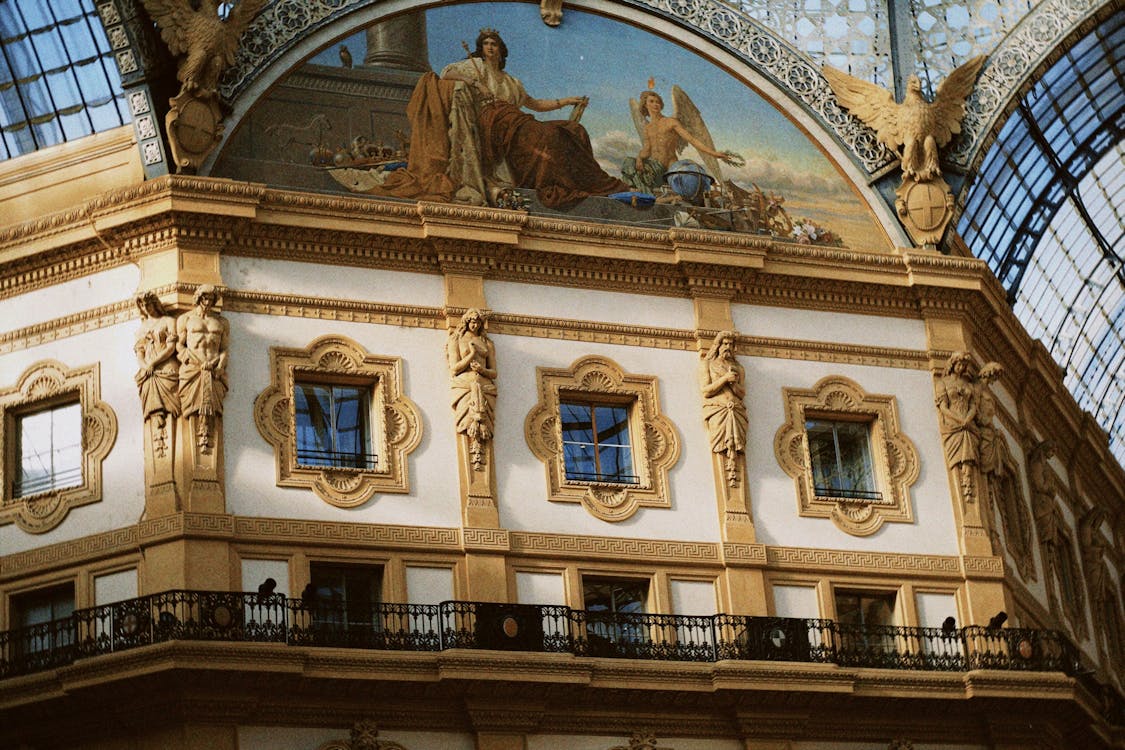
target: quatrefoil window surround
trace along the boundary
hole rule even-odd
[[[642,506],[661,508],[671,507],[668,473],[680,456],[680,439],[672,423],[660,412],[656,376],[630,374],[614,362],[604,357],[588,356],[577,360],[568,368],[537,368],[538,402],[525,419],[525,437],[531,450],[545,465],[550,501],[579,503],[596,518],[610,522],[627,520]],[[615,434],[601,450],[620,454],[625,444],[630,448],[629,470],[606,472],[601,465],[592,473],[585,470],[592,461],[576,460],[574,430],[563,430],[563,408],[585,405],[617,414],[612,430]]]
[[[311,488],[323,501],[340,508],[359,507],[377,493],[409,493],[408,455],[421,443],[422,423],[417,406],[403,394],[402,359],[369,354],[360,344],[346,337],[329,335],[317,339],[303,349],[273,347],[270,351],[271,384],[254,401],[254,421],[262,437],[275,448],[278,486]],[[315,440],[322,437],[348,437],[351,442],[346,448],[334,443],[322,451],[316,450]],[[329,415],[319,405],[324,398],[333,406]],[[341,422],[341,412],[348,412],[349,424]],[[338,402],[348,406],[337,409]]]

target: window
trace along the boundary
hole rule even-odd
[[[297,382],[294,387],[294,400],[296,427],[296,457],[298,465],[341,467],[375,470],[378,458],[371,451],[369,422],[370,418],[370,387]]]
[[[636,484],[640,479],[634,474],[629,429],[629,406],[625,404],[602,404],[591,402],[573,402],[565,401],[560,403],[560,408],[565,476],[569,480]]]
[[[359,644],[368,643],[374,634],[382,631],[382,620],[378,605],[381,601],[382,579],[382,570],[381,566],[313,563],[310,566],[310,593],[316,599],[313,614],[313,625],[321,636],[326,636],[331,640]]]
[[[360,506],[378,493],[409,493],[408,455],[422,442],[422,422],[416,405],[404,395],[401,358],[372,355],[354,341],[340,336],[323,336],[302,349],[273,348],[270,352],[271,383],[255,400],[253,418],[260,434],[274,447],[278,486],[308,488],[328,504],[343,508]]]
[[[881,500],[881,494],[876,490],[870,450],[869,425],[863,422],[835,421],[814,418],[806,421],[806,431],[809,448],[814,493],[819,497],[853,498],[867,500]]]
[[[649,589],[649,581],[641,579],[625,579],[584,576],[582,580],[589,656],[616,656],[627,655],[649,639],[646,624],[641,616],[645,611]]]
[[[919,478],[920,466],[917,451],[910,440],[900,432],[895,396],[866,393],[857,383],[841,376],[829,376],[819,381],[810,389],[783,388],[783,396],[786,418],[774,437],[775,456],[783,469],[793,479],[797,492],[799,514],[804,517],[829,518],[844,532],[857,536],[873,535],[885,522],[911,523],[913,517],[908,488]]]
[[[81,405],[74,402],[17,417],[17,450],[20,468],[12,493],[13,497],[22,497],[82,484]]]
[[[836,615],[842,658],[847,661],[854,656],[863,663],[865,654],[880,653],[897,654],[895,626],[896,593],[892,592],[875,592],[835,590]]]
[[[56,527],[74,507],[102,500],[102,465],[116,438],[117,428],[116,418],[109,406],[100,400],[99,369],[97,365],[71,369],[54,360],[44,360],[27,369],[12,387],[0,389],[0,477],[0,525],[15,522],[24,532],[43,533]]]
[[[551,502],[579,503],[599,520],[614,522],[628,519],[641,507],[671,508],[668,473],[679,457],[679,438],[671,422],[660,412],[656,377],[630,374],[610,360],[590,355],[577,360],[568,368],[537,368],[539,401],[525,419],[525,437],[532,452],[544,463]]]
[[[25,655],[39,654],[72,645],[74,641],[74,625],[70,618],[75,609],[73,584],[70,583],[12,596],[10,601],[11,613],[11,629],[20,631],[15,637],[14,649]]]

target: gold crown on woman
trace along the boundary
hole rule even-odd
[[[498,30],[490,27],[484,27],[479,30],[479,34],[484,35],[492,34],[499,35]]]

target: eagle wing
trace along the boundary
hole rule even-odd
[[[241,0],[231,10],[224,25],[224,32],[222,42],[222,51],[227,66],[234,64],[239,40],[251,21],[259,12],[268,0]]]
[[[159,26],[163,40],[172,54],[178,56],[188,54],[193,36],[191,30],[197,19],[199,12],[193,10],[189,0],[143,0],[144,7],[151,19]]]
[[[671,90],[675,117],[690,134],[710,149],[715,150],[713,139],[698,109],[687,94],[678,85],[673,85]],[[720,163],[715,157],[700,153],[700,158],[718,186],[723,184],[723,177]],[[677,157],[686,145],[681,137],[676,146]]]
[[[823,66],[822,72],[840,105],[875,131],[879,140],[893,150],[897,151],[905,143],[899,118],[900,106],[895,101],[892,92],[878,85],[859,79],[830,66]]]
[[[940,83],[936,91],[930,110],[927,135],[932,135],[939,147],[945,146],[951,139],[953,135],[961,131],[960,125],[965,113],[965,102],[972,90],[980,70],[986,59],[986,55],[979,55],[962,64]]]

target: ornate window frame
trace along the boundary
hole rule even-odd
[[[371,355],[358,343],[344,336],[329,335],[317,338],[305,348],[272,347],[270,351],[271,384],[255,398],[253,413],[255,423],[261,436],[274,447],[278,486],[308,488],[330,505],[346,509],[362,505],[377,493],[409,493],[408,455],[421,443],[422,423],[418,408],[403,392],[402,358]],[[378,459],[374,469],[299,465],[296,458],[296,419],[293,392],[295,382],[304,378],[333,382],[358,383],[372,386],[370,402],[372,447]]]
[[[668,473],[680,456],[680,439],[673,425],[659,410],[657,376],[629,374],[609,358],[591,355],[579,358],[568,368],[537,368],[538,402],[525,418],[525,437],[531,452],[545,464],[550,502],[579,503],[596,518],[609,522],[623,521],[633,516],[640,507],[670,508],[671,504]],[[601,396],[628,402],[630,435],[637,484],[627,484],[567,479],[562,444],[562,428],[560,418],[560,402],[568,397],[588,398]]]
[[[24,531],[37,534],[49,531],[59,525],[72,508],[101,501],[103,497],[102,465],[117,438],[117,419],[111,408],[100,398],[100,364],[70,369],[57,360],[43,360],[26,369],[13,387],[0,390],[0,455],[3,459],[1,467],[0,525],[14,522]],[[80,404],[82,419],[82,479],[81,484],[13,498],[13,477],[19,472],[15,433],[18,419],[25,414],[75,401]]]
[[[855,536],[867,536],[876,532],[884,522],[914,523],[908,488],[918,479],[920,468],[918,454],[913,444],[900,430],[895,396],[891,395],[869,394],[851,379],[839,375],[822,378],[811,389],[783,388],[783,397],[786,419],[776,433],[774,443],[775,456],[782,469],[794,480],[798,498],[798,512],[801,517],[830,518],[842,531]],[[884,498],[880,501],[817,496],[814,491],[810,456],[805,424],[809,417],[866,422],[869,426],[870,447],[876,486]]]

